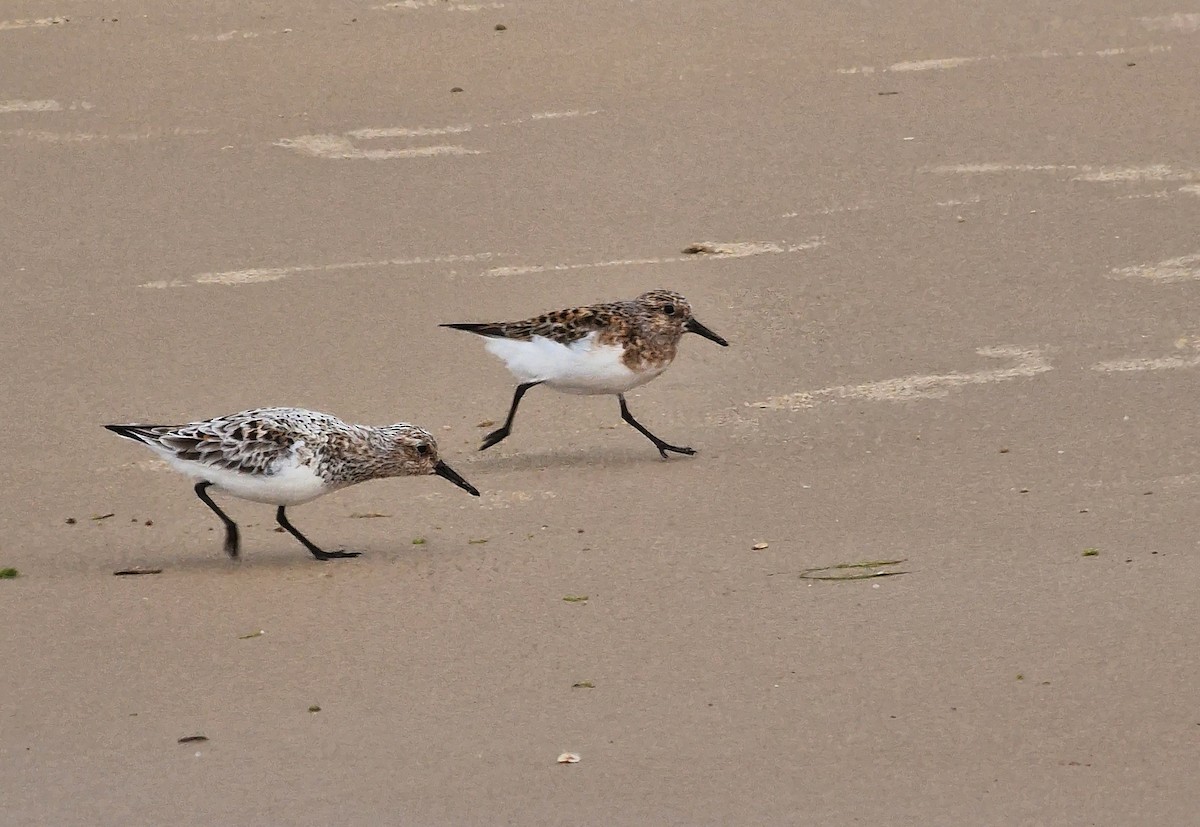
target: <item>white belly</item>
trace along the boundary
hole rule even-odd
[[[308,502],[330,491],[330,487],[309,467],[295,464],[286,464],[270,476],[249,474],[202,464],[167,456],[169,463],[177,470],[198,481],[209,481],[216,488],[241,499],[268,504],[290,506]]]
[[[665,369],[666,365],[651,370],[633,371],[622,360],[624,349],[619,346],[595,344],[596,334],[592,333],[568,346],[536,335],[529,341],[492,338],[486,340],[486,348],[504,361],[507,367],[520,382],[541,382],[559,391],[578,394],[620,394],[651,381]]]

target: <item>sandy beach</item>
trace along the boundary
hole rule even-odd
[[[1200,524],[1200,153],[1200,8],[1158,3],[892,3],[354,0],[322,7],[259,1],[15,0],[0,15],[0,246],[3,251],[0,564],[18,576],[0,580],[0,822],[6,825],[1192,825],[1200,802]],[[113,422],[185,422],[264,405],[301,405],[362,423],[414,422],[436,434],[444,458],[483,492],[476,500],[438,478],[374,481],[288,511],[313,541],[365,554],[320,564],[275,527],[271,506],[221,499],[243,530],[244,560],[222,554],[220,525],[182,478],[100,427]],[[687,336],[671,369],[628,397],[646,427],[699,453],[666,461],[620,418],[616,399],[530,391],[510,439],[483,453],[478,442],[506,414],[515,382],[475,338],[437,323],[513,319],[572,305],[632,297],[653,287],[678,290],[730,348]]]

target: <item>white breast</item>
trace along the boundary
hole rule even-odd
[[[621,346],[596,344],[597,333],[593,333],[568,345],[535,335],[530,341],[495,338],[487,338],[486,346],[489,351],[503,360],[507,367],[520,382],[544,382],[547,386],[564,392],[580,394],[619,394],[639,386],[655,378],[665,367],[645,371],[633,372],[622,361],[624,350]]]

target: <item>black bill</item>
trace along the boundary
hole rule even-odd
[[[445,478],[474,496],[480,496],[480,492],[444,462],[439,460],[435,467],[435,474]]]
[[[684,326],[686,331],[698,334],[710,340],[723,347],[727,347],[728,343],[725,339],[715,333],[693,318],[688,320]]]

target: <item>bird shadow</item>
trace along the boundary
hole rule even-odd
[[[649,467],[676,462],[686,462],[696,458],[700,452],[693,456],[670,454],[667,459],[662,459],[651,445],[642,450],[631,448],[615,451],[610,447],[596,446],[579,449],[547,449],[531,451],[515,451],[497,454],[480,452],[467,463],[474,473],[484,477],[489,474],[517,471],[538,471],[550,468],[570,469],[587,468],[591,470],[608,468],[619,469],[642,466]]]
[[[362,552],[360,557],[322,561],[314,559],[309,553],[299,546],[294,550],[270,547],[258,548],[242,548],[239,558],[230,558],[218,547],[199,546],[182,551],[178,546],[162,550],[162,557],[148,551],[109,567],[111,574],[121,570],[161,569],[163,574],[177,573],[212,574],[257,571],[291,572],[302,575],[313,572],[322,573],[357,568],[366,563],[377,564],[390,564],[398,561],[401,552],[391,549],[355,547],[346,550]],[[158,579],[150,574],[129,579]],[[332,551],[344,550],[339,546],[331,544],[327,550]]]
[[[173,561],[169,567],[171,571],[204,573],[225,572],[234,572],[251,569],[260,570],[291,571],[301,572],[307,569],[323,571],[332,565],[352,563],[367,559],[366,553],[359,558],[325,561],[317,561],[301,548],[294,552],[263,550],[259,552],[243,550],[241,556],[235,559],[224,555],[219,549],[211,554],[200,553]]]

